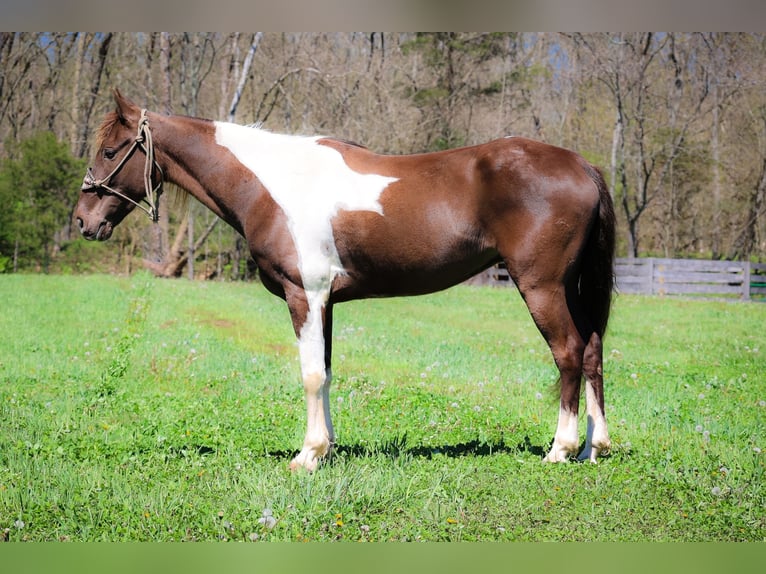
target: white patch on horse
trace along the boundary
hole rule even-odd
[[[299,259],[299,267],[306,291],[321,294],[328,293],[333,277],[344,272],[335,244],[331,222],[339,210],[370,211],[383,215],[383,208],[379,200],[386,187],[398,179],[375,174],[361,174],[351,169],[337,150],[317,143],[320,137],[306,137],[275,134],[263,130],[228,123],[216,122],[216,143],[228,148],[242,164],[253,172],[286,215],[290,232],[293,238]]]
[[[560,409],[557,428],[551,449],[544,460],[550,462],[563,462],[568,460],[569,456],[576,451],[578,444],[578,415],[567,410],[561,406]]]
[[[578,456],[578,460],[589,460],[595,464],[599,455],[609,450],[610,444],[605,417],[598,404],[592,382],[586,379],[586,390],[587,420],[586,443],[582,451]]]
[[[216,143],[229,149],[240,162],[254,174],[285,214],[298,257],[298,264],[308,305],[308,313],[299,333],[299,351],[308,414],[306,435],[302,450],[291,463],[291,468],[302,466],[310,470],[316,468],[318,458],[325,455],[333,440],[333,432],[329,409],[329,389],[331,374],[324,361],[325,344],[322,321],[323,310],[329,298],[333,279],[344,271],[336,246],[331,222],[339,210],[356,211],[369,211],[383,215],[380,197],[388,185],[398,179],[375,174],[362,174],[351,169],[337,149],[317,144],[321,137],[303,137],[275,134],[255,128],[216,122]]]

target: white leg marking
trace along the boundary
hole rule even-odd
[[[544,459],[547,462],[563,462],[568,460],[571,455],[575,453],[578,446],[578,417],[576,413],[572,413],[562,407],[560,409],[558,423],[552,447],[550,451]]]
[[[327,300],[327,292],[322,293],[307,293],[309,300],[309,311],[299,336],[299,350],[307,413],[307,428],[303,446],[299,454],[291,462],[289,467],[293,470],[303,467],[310,471],[316,470],[319,459],[328,453],[334,438],[334,434],[329,407],[329,391],[331,376],[331,371],[325,367],[324,356],[324,341],[322,317],[322,309]]]
[[[591,382],[586,379],[587,424],[586,442],[582,452],[578,455],[578,460],[589,460],[593,463],[597,463],[597,457],[601,454],[607,453],[611,445],[608,434],[606,422],[605,418],[597,401]]]

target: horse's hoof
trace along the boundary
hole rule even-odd
[[[312,455],[310,452],[302,451],[290,462],[289,467],[292,472],[295,472],[304,469],[309,472],[315,471],[318,465],[318,458]]]

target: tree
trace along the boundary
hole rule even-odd
[[[742,197],[735,212],[737,216],[732,223],[735,233],[733,243],[728,254],[729,258],[748,260],[754,252],[758,250],[759,238],[766,239],[762,224],[766,216],[766,98],[761,90],[755,90],[753,106],[748,112],[746,124],[740,133],[750,146],[751,161],[746,162],[749,168],[745,173],[741,183]]]
[[[3,161],[0,170],[0,203],[8,207],[0,226],[0,255],[11,259],[12,270],[30,267],[48,272],[51,258],[61,247],[60,229],[68,223],[85,167],[85,162],[72,156],[66,143],[59,142],[51,132],[42,132],[13,146],[7,159]]]
[[[639,225],[647,209],[665,190],[673,163],[689,140],[693,126],[707,111],[703,106],[708,99],[709,87],[705,74],[703,55],[692,37],[672,34],[636,33],[576,34],[572,37],[576,48],[592,59],[594,67],[592,72],[608,89],[614,105],[615,117],[611,157],[611,186],[627,222],[627,250],[630,257],[638,257],[640,236]]]
[[[506,53],[508,49],[507,36],[501,33],[471,34],[452,32],[420,33],[403,46],[405,55],[412,53],[422,56],[425,65],[423,73],[409,73],[410,86],[407,93],[421,114],[421,127],[427,135],[426,149],[445,149],[465,144],[470,130],[473,108],[476,98],[492,93],[498,89],[498,84],[481,80],[484,65],[491,60]]]

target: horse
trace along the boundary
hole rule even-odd
[[[613,202],[601,171],[575,152],[522,137],[507,137],[481,144],[442,151],[405,155],[383,155],[348,141],[327,137],[277,134],[261,128],[179,115],[159,114],[142,109],[114,89],[115,110],[107,114],[97,133],[95,161],[85,175],[72,220],[85,239],[104,241],[130,212],[140,208],[155,222],[164,182],[175,184],[233,227],[246,241],[266,289],[286,302],[297,339],[306,410],[306,431],[303,446],[288,466],[313,472],[335,445],[330,403],[333,308],[338,303],[356,299],[427,294],[453,286],[498,263],[504,262],[536,325],[548,345],[559,372],[559,419],[546,461],[561,462],[575,457],[579,448],[578,407],[584,378],[587,418],[585,441],[577,459],[594,462],[610,449],[604,406],[602,346],[610,311],[614,281],[615,218]]]

